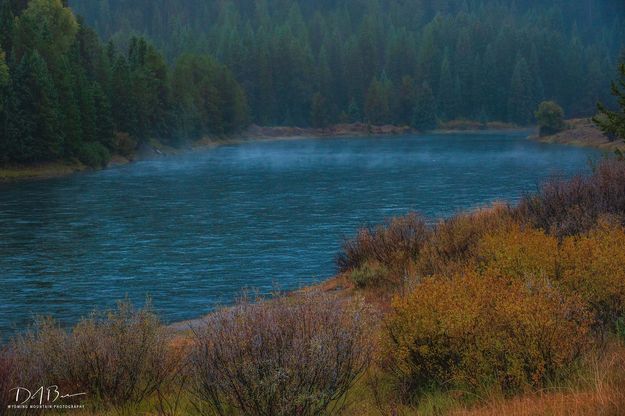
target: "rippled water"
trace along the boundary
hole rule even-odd
[[[498,199],[514,200],[532,190],[549,175],[571,175],[588,169],[587,158],[599,155],[593,150],[536,143],[525,139],[525,134],[490,134],[474,135],[440,135],[381,138],[320,139],[250,143],[223,147],[187,155],[142,162],[108,170],[43,181],[0,185],[0,332],[9,333],[23,328],[37,314],[51,315],[69,324],[96,307],[107,307],[125,296],[140,304],[148,294],[166,322],[198,317],[220,304],[231,302],[245,287],[265,292],[275,288],[290,289],[327,278],[335,272],[334,260],[343,237],[353,235],[357,227],[416,209],[430,217],[444,216]]]

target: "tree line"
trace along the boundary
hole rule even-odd
[[[27,163],[57,160],[63,158],[77,158],[88,165],[97,166],[106,164],[112,152],[131,154],[139,141],[154,137],[170,142],[175,140],[196,139],[204,135],[231,134],[246,125],[247,105],[243,90],[226,67],[203,54],[185,54],[170,67],[161,53],[143,37],[132,37],[121,48],[110,42],[103,44],[96,33],[88,27],[60,0],[0,0],[0,163]]]
[[[135,34],[149,36],[171,61],[184,52],[208,52],[229,68],[245,90],[251,108],[251,120],[262,125],[305,125],[323,126],[331,123],[356,121],[403,124],[425,129],[433,127],[438,120],[468,118],[483,121],[508,121],[520,124],[533,122],[533,112],[544,99],[558,101],[570,117],[593,114],[597,100],[609,101],[609,86],[625,36],[625,3],[596,0],[538,2],[534,0],[416,0],[408,2],[399,0],[298,0],[294,1],[242,0],[223,2],[211,0],[72,0],[69,4],[104,36],[124,45]]]

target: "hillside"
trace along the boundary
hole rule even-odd
[[[594,113],[596,100],[609,101],[609,85],[624,38],[625,4],[598,0],[570,1],[423,0],[407,2],[397,0],[285,1],[242,0],[227,2],[208,0],[189,0],[182,2],[167,0],[72,0],[69,5],[105,38],[123,45],[132,34],[146,35],[172,61],[185,52],[208,52],[229,68],[243,87],[250,102],[252,121],[261,125],[323,126],[343,122],[369,121],[375,124],[413,125],[420,129],[433,127],[436,121],[464,118],[483,121],[496,120],[526,124],[533,121],[533,110],[542,99],[557,100],[571,117],[587,116]]]

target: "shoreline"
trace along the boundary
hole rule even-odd
[[[621,140],[609,140],[594,124],[590,118],[566,119],[566,129],[553,135],[543,136],[542,137],[537,134],[531,135],[530,139],[541,143],[558,144],[580,147],[587,147],[612,152],[618,150],[625,151],[625,143]]]
[[[524,132],[532,129],[498,123],[485,124],[482,128],[476,128],[476,124],[446,124],[437,129],[425,132],[419,131],[407,126],[381,125],[368,125],[361,122],[351,124],[340,124],[322,128],[280,127],[265,127],[253,125],[238,135],[227,137],[205,137],[195,141],[184,142],[180,147],[173,147],[152,139],[141,144],[130,158],[114,154],[106,167],[98,169],[91,168],[76,160],[41,163],[31,165],[0,167],[0,185],[21,182],[50,179],[68,176],[82,172],[102,170],[141,161],[215,148],[220,146],[267,141],[344,138],[355,137],[387,137],[400,136],[408,134],[470,134],[506,132]]]

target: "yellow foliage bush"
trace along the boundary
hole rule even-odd
[[[613,325],[617,319],[625,314],[625,231],[621,226],[616,227],[607,223],[603,222],[594,230],[582,236],[566,238],[562,243],[560,261],[560,281],[563,286],[572,292],[579,295],[588,302],[596,313],[599,322],[605,325]]]
[[[549,381],[561,376],[590,344],[589,329],[592,319],[583,302],[577,297],[565,296],[543,280],[524,281],[480,276],[473,272],[451,279],[436,277],[425,279],[408,295],[394,299],[387,323],[384,352],[387,366],[404,395],[412,397],[431,388],[464,389],[478,392],[493,388],[509,393],[532,387],[545,386]]]
[[[547,235],[541,230],[522,227],[516,225],[504,231],[488,234],[481,239],[477,246],[477,256],[479,270],[488,275],[516,278],[554,278],[557,272],[558,256],[558,242],[555,237]]]

